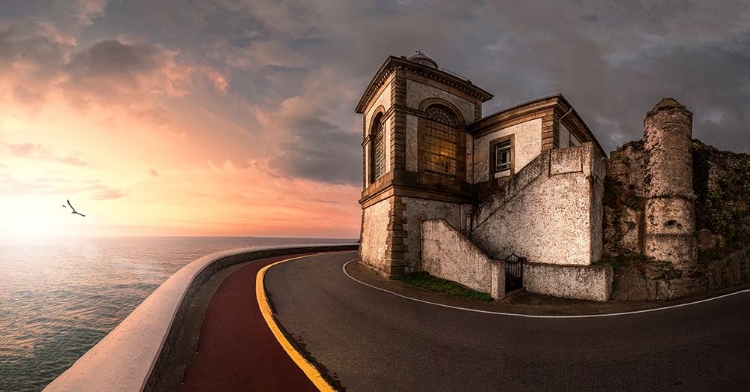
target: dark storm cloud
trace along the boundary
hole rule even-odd
[[[91,47],[75,52],[65,67],[67,79],[63,84],[63,89],[72,101],[84,106],[92,102],[101,102],[109,104],[120,105],[141,101],[153,89],[165,90],[168,94],[171,90],[180,95],[179,86],[175,85],[183,75],[171,75],[175,54],[161,46],[146,42],[122,42],[118,40],[106,40],[95,43]],[[145,112],[140,114],[146,117],[160,117],[165,116],[161,107],[148,107]]]
[[[747,104],[750,100],[748,56],[749,19],[748,2],[721,2],[714,4],[684,1],[631,3],[577,2],[572,5],[560,2],[539,2],[518,4],[501,10],[490,7],[482,12],[502,27],[493,44],[479,50],[477,64],[492,63],[496,68],[482,68],[477,76],[471,75],[474,82],[496,94],[495,100],[484,107],[495,109],[558,91],[563,93],[580,112],[607,151],[618,145],[642,137],[644,114],[662,97],[672,96],[695,112],[694,136],[721,148],[748,151],[747,135],[748,131]]]
[[[376,1],[180,0],[109,2],[79,0],[65,18],[90,25],[80,48],[43,23],[0,25],[0,71],[13,71],[20,58],[37,74],[14,88],[14,99],[32,106],[44,99],[43,85],[62,79],[65,93],[83,107],[92,102],[137,102],[147,91],[158,89],[183,94],[180,85],[171,85],[176,58],[220,71],[231,81],[225,98],[197,99],[193,102],[218,120],[193,136],[224,154],[210,157],[218,162],[228,159],[239,167],[253,159],[267,159],[274,169],[286,175],[333,183],[361,184],[361,117],[352,111],[371,77],[388,55],[409,55],[419,48],[445,68],[462,75],[496,96],[483,107],[485,114],[542,96],[561,91],[580,113],[607,151],[642,136],[644,114],[660,99],[671,95],[694,111],[694,136],[723,149],[750,152],[750,1],[695,1],[685,0],[606,2],[596,0],[467,2],[412,0],[389,2]],[[170,113],[160,106],[134,108],[130,113],[159,122],[168,121]],[[144,40],[104,39],[134,33],[144,36]]]
[[[300,118],[292,125],[296,130],[288,141],[283,144],[279,155],[272,160],[275,167],[281,168],[283,173],[296,177],[329,183],[358,185],[361,181],[360,134],[344,132],[334,125],[319,118]]]

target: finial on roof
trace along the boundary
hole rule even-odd
[[[408,60],[413,61],[426,66],[437,69],[439,65],[433,60],[427,56],[419,48],[414,55],[408,57]]]

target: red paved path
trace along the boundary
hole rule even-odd
[[[186,369],[181,391],[318,391],[315,386],[291,359],[278,342],[267,325],[259,309],[255,293],[256,275],[261,268],[271,263],[299,255],[290,255],[257,260],[239,269],[226,278],[214,295],[205,314],[197,350],[193,355]]]

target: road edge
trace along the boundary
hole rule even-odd
[[[259,307],[264,319],[279,343],[289,356],[320,391],[327,392],[334,392],[335,390],[323,376],[318,369],[303,356],[286,337],[279,326],[273,314],[270,302],[266,294],[264,282],[265,274],[267,270],[276,265],[290,261],[308,257],[311,255],[305,255],[282,260],[268,265],[262,268],[258,273],[256,277],[256,296]]]

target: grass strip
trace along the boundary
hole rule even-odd
[[[428,272],[420,271],[401,276],[396,279],[399,281],[434,292],[443,293],[457,297],[486,301],[492,301],[491,295],[487,293],[476,291],[451,281],[431,276]]]

